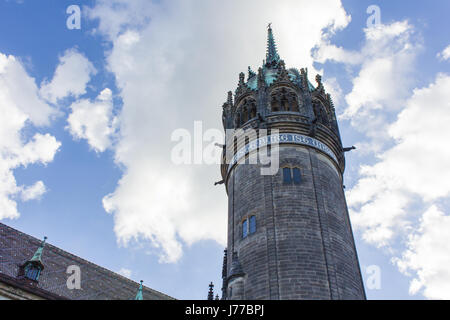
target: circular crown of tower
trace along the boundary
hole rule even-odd
[[[269,24],[266,59],[256,73],[249,66],[247,78],[244,73],[240,72],[238,85],[234,93],[228,91],[228,99],[223,105],[222,121],[225,130],[248,129],[277,129],[282,134],[290,134],[289,138],[295,135],[306,141],[310,139],[311,145],[323,144],[320,149],[325,150],[327,155],[331,158],[342,173],[345,167],[345,163],[342,145],[334,107],[330,94],[326,93],[320,75],[316,75],[316,87],[309,81],[307,68],[286,68],[285,62],[279,56],[275,42],[272,29]],[[224,152],[222,171],[222,176],[226,181],[230,166],[225,159],[225,152]],[[227,145],[224,151],[229,148],[234,148],[233,153],[237,153],[236,146]],[[239,145],[237,149],[244,147],[246,145]]]

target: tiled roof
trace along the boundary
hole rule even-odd
[[[46,244],[42,258],[42,261],[45,267],[40,276],[37,287],[48,292],[53,295],[68,299],[81,300],[132,300],[136,295],[139,284],[118,274],[94,264],[56,247],[50,244]],[[0,223],[0,273],[11,278],[16,278],[19,270],[19,266],[32,257],[42,240],[40,240]],[[81,273],[81,289],[69,289],[66,283],[70,274],[66,274],[67,266],[76,265],[80,267]],[[168,300],[173,298],[157,291],[144,286],[143,289],[143,300]]]

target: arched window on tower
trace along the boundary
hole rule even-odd
[[[256,232],[256,218],[255,216],[251,216],[249,219],[249,234],[252,234]]]
[[[279,97],[278,97],[274,95],[273,95],[271,99],[271,110],[272,112],[276,112],[280,111],[280,106]]]
[[[256,106],[256,102],[252,101],[250,105],[250,117],[251,119],[256,117],[256,113],[257,109]]]
[[[299,107],[297,95],[295,93],[291,92],[290,94],[289,92],[288,99],[290,108],[289,111],[295,112],[299,112]]]
[[[313,101],[313,110],[316,118],[318,122],[326,126],[329,126],[329,123],[328,114],[325,108],[321,102],[316,100],[317,101]]]
[[[240,116],[237,127],[238,126],[240,126],[244,124],[250,120],[256,117],[256,102],[254,98],[252,97],[247,97],[239,103],[236,113],[241,115]]]
[[[301,180],[301,178],[300,169],[298,168],[293,168],[292,170],[293,176],[293,180],[294,184],[300,184]]]
[[[281,106],[280,111],[289,111],[289,103],[286,95],[284,93],[283,96],[281,98]]]
[[[248,236],[248,221],[249,220],[245,219],[242,224],[242,237],[245,238]]]
[[[291,168],[286,167],[284,168],[283,169],[283,183],[286,184],[291,184],[292,182]]]
[[[238,113],[236,113],[235,118],[235,128],[239,127],[241,122],[240,121],[240,114]]]
[[[250,235],[256,232],[256,216],[254,215],[251,216],[246,218],[242,221],[242,238],[245,238]]]
[[[274,112],[285,111],[298,112],[299,110],[298,96],[293,90],[283,87],[281,88],[275,89],[271,95],[270,102],[271,111]]]
[[[247,108],[243,107],[241,113],[242,111],[241,124],[242,125],[248,121],[247,110]]]
[[[288,167],[284,167],[283,170],[283,184],[288,185],[292,184],[297,185],[301,184],[301,172],[299,168],[297,167],[292,167],[294,168]]]

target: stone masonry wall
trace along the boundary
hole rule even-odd
[[[244,299],[364,299],[365,295],[342,187],[341,174],[328,157],[314,149],[302,146],[280,145],[280,166],[300,167],[301,173],[301,185],[283,185],[282,169],[274,176],[262,176],[258,165],[239,164],[233,168],[228,180],[229,210],[228,239],[228,272],[231,265],[231,252],[237,251],[243,269],[246,274],[245,280]],[[252,215],[256,215],[256,232],[242,239],[242,220]]]

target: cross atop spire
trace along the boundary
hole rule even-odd
[[[269,23],[268,26],[268,32],[267,49],[266,60],[266,64],[269,65],[273,64],[274,62],[277,63],[280,59],[280,58],[277,51],[276,45],[272,31],[271,24],[273,23]]]

